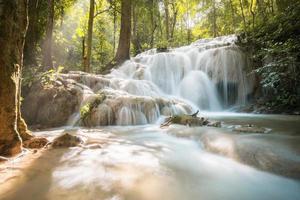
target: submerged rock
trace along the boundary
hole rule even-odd
[[[214,127],[218,127],[218,128],[222,126],[222,123],[219,121],[211,121],[206,125],[209,126]]]
[[[1,157],[0,155],[0,163],[3,162],[9,161],[8,160],[8,159],[4,157]]]
[[[54,148],[62,148],[73,147],[78,146],[83,143],[83,141],[80,137],[72,135],[68,133],[66,133],[54,139],[51,145]]]
[[[233,129],[235,131],[243,133],[267,133],[268,131],[268,129],[261,127],[256,126],[251,124],[247,124],[249,125],[238,126]]]
[[[45,138],[41,137],[35,137],[33,138],[32,138],[23,142],[23,146],[26,148],[41,148],[45,146],[46,146],[49,141]]]

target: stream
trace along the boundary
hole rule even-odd
[[[6,200],[29,199],[47,199],[51,200],[62,199],[73,199],[134,200],[156,200],[160,199],[171,200],[197,200],[201,199],[210,200],[228,199],[235,200],[246,199],[267,200],[293,200],[300,199],[300,182],[298,178],[290,178],[259,170],[228,157],[213,153],[205,149],[202,135],[239,135],[238,141],[250,137],[250,143],[261,148],[265,147],[264,151],[269,151],[269,145],[271,145],[272,152],[289,160],[296,162],[298,169],[300,161],[299,134],[300,119],[296,116],[242,114],[230,113],[206,113],[206,117],[221,119],[225,122],[222,128],[207,127],[189,128],[178,125],[173,125],[168,128],[161,129],[158,124],[135,126],[118,126],[98,127],[90,129],[77,127],[65,127],[43,131],[35,132],[37,136],[44,136],[50,139],[65,132],[75,133],[84,139],[86,145],[67,149],[51,149],[47,150],[25,167],[24,161],[11,161],[6,168],[0,171],[17,175],[1,183],[3,189],[0,194],[0,199]],[[258,125],[262,125],[272,130],[265,134],[237,134],[232,131],[232,124],[241,124],[246,121]],[[223,139],[220,145],[231,146]],[[247,151],[247,146],[243,146]]]

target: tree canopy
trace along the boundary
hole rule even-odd
[[[122,0],[83,0],[77,1],[73,0],[49,1],[32,0],[29,5],[29,29],[26,37],[25,58],[25,64],[32,65],[44,65],[45,62],[53,62],[56,67],[61,65],[68,69],[78,69],[84,70],[84,59],[88,59],[88,65],[91,65],[91,71],[96,72],[101,72],[109,62],[111,62],[115,56],[119,42],[121,24],[121,10]],[[135,55],[146,50],[157,47],[175,47],[188,44],[197,39],[205,38],[244,32],[251,30],[257,25],[262,23],[266,23],[275,16],[290,5],[292,5],[292,1],[274,0],[156,0],[132,0],[130,18],[131,29],[130,40],[131,43],[130,54]],[[53,47],[49,48],[49,36]],[[51,14],[51,7],[54,7],[53,17]],[[53,28],[50,24],[53,19]]]
[[[279,104],[294,104],[298,99],[299,95],[296,89],[299,85],[297,78],[299,71],[299,57],[297,52],[299,32],[299,1],[295,0],[167,0],[66,0],[55,1],[51,0],[45,1],[31,0],[29,6],[29,28],[26,36],[25,51],[25,75],[25,86],[27,80],[31,80],[35,73],[50,70],[60,69],[69,70],[79,70],[97,73],[105,73],[114,66],[120,64],[130,57],[142,52],[153,48],[164,49],[186,45],[198,39],[214,37],[231,34],[236,34],[245,37],[243,41],[254,61],[253,69],[260,77],[262,85],[273,96],[279,94]],[[266,63],[264,57],[274,57],[275,63]],[[283,59],[280,55],[285,55]]]

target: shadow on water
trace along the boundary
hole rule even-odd
[[[0,199],[6,200],[35,199],[43,200],[48,199],[47,196],[48,192],[51,187],[52,183],[52,175],[58,165],[61,164],[61,159],[65,153],[69,152],[70,150],[66,148],[62,149],[51,149],[44,152],[40,157],[33,161],[33,163],[23,171],[22,177],[20,181],[16,184],[11,189],[6,195],[6,197]]]

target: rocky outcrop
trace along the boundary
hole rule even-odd
[[[49,86],[43,86],[40,84],[35,84],[30,90],[23,103],[23,114],[28,124],[40,128],[61,126],[66,124],[69,119],[74,124],[91,127],[93,126],[116,125],[136,125],[153,123],[158,119],[160,115],[169,115],[191,113],[191,106],[181,100],[171,97],[161,95],[160,91],[153,83],[144,80],[122,79],[107,76],[89,74],[81,72],[70,72],[67,74],[58,74],[56,80]],[[72,115],[77,113],[76,117],[72,120]]]
[[[36,83],[30,90],[27,96],[26,95],[22,104],[22,112],[24,117],[26,121],[29,125],[39,125],[42,127],[55,127],[65,125],[70,115],[74,113],[78,107],[79,103],[76,92],[73,88],[62,84],[62,82],[58,81],[52,85],[48,86],[44,86],[40,83]]]

